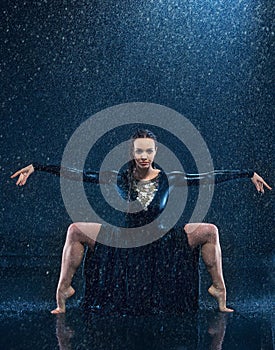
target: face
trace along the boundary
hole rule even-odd
[[[136,138],[133,144],[133,157],[135,161],[136,165],[137,168],[142,169],[150,168],[151,167],[155,157],[157,149],[154,140],[149,138]]]

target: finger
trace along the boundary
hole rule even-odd
[[[256,182],[258,181],[254,182],[254,184],[256,188],[257,191],[260,192],[260,188],[258,182]]]
[[[23,173],[23,178],[21,184],[22,182],[22,186],[25,185],[27,180],[27,176],[24,174]]]
[[[11,178],[13,178],[23,173],[27,173],[26,174],[30,171],[30,166],[26,166],[28,167],[25,167],[19,170],[13,174],[12,173]]]
[[[264,184],[262,185],[266,187],[270,190],[272,190],[272,188],[265,182],[263,178],[258,175],[258,179],[257,179],[259,183]]]
[[[13,178],[17,176],[22,174],[23,173],[29,171],[25,168],[19,170],[10,176],[12,177],[10,178]]]
[[[25,176],[23,180],[23,185],[25,185],[27,181],[28,176]]]
[[[18,171],[11,175],[11,179],[12,178],[16,177],[21,174],[21,170]]]
[[[26,182],[25,179],[23,179],[20,184],[22,186],[24,186]]]
[[[16,183],[16,185],[20,185],[20,184],[22,180],[22,176],[21,175],[23,174],[20,174],[20,175]]]
[[[263,185],[269,189],[270,190],[272,190],[272,188],[264,181],[263,180]]]
[[[259,184],[261,193],[264,193],[263,182],[260,182]]]
[[[19,178],[16,184],[21,186],[24,185],[24,180],[25,178],[23,174],[20,174]]]

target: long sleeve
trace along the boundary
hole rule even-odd
[[[33,163],[35,171],[41,171],[53,174],[57,176],[61,176],[75,181],[80,181],[94,183],[98,184],[101,183],[116,183],[117,181],[118,171],[105,171],[100,173],[100,176],[98,171],[89,171],[91,170],[81,172],[80,170],[72,168],[64,167],[53,165],[42,165],[38,163]]]
[[[168,174],[169,184],[176,186],[185,186],[183,185],[192,186],[196,186],[206,184],[216,184],[236,179],[245,178],[252,178],[255,171],[249,170],[216,170],[214,171],[205,173],[197,174],[186,174],[182,172],[172,172]]]

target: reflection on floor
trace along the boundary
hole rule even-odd
[[[232,314],[219,313],[213,306],[211,298],[207,296],[202,296],[204,301],[199,312],[194,314],[176,315],[158,315],[133,317],[133,316],[104,315],[96,313],[85,314],[79,304],[79,297],[81,293],[81,282],[77,288],[78,294],[70,300],[66,315],[53,316],[49,311],[55,306],[53,298],[55,286],[59,270],[51,271],[46,269],[30,270],[20,268],[16,274],[14,270],[2,270],[0,282],[0,350],[51,349],[65,350],[78,349],[103,349],[162,350],[166,349],[181,350],[204,350],[208,349],[215,350],[221,349],[226,350],[238,349],[243,350],[273,350],[274,335],[272,331],[272,299],[269,293],[263,292],[263,288],[253,289],[260,292],[244,299],[245,291],[241,295],[242,299],[236,299],[229,305],[237,310]]]
[[[131,316],[107,316],[95,314],[86,314],[78,307],[71,307],[66,314],[55,316],[50,314],[48,310],[52,305],[39,305],[44,309],[38,310],[38,305],[29,305],[29,310],[20,311],[20,305],[17,305],[19,311],[6,311],[1,313],[1,327],[0,346],[2,350],[20,349],[58,349],[62,350],[81,349],[131,349],[135,350],[150,349],[173,349],[177,350],[198,349],[209,349],[213,350],[224,349],[241,349],[254,350],[258,349],[267,350],[272,349],[271,317],[264,313],[256,314],[241,314],[237,312],[233,314],[226,314],[213,310],[202,310],[198,313],[179,316],[168,315],[135,317]]]

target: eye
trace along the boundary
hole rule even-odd
[[[152,151],[154,150],[151,149],[147,150],[147,152],[148,154],[152,154],[154,152]]]
[[[143,151],[140,149],[138,149],[134,151],[136,152],[134,153],[138,154],[142,154]]]

